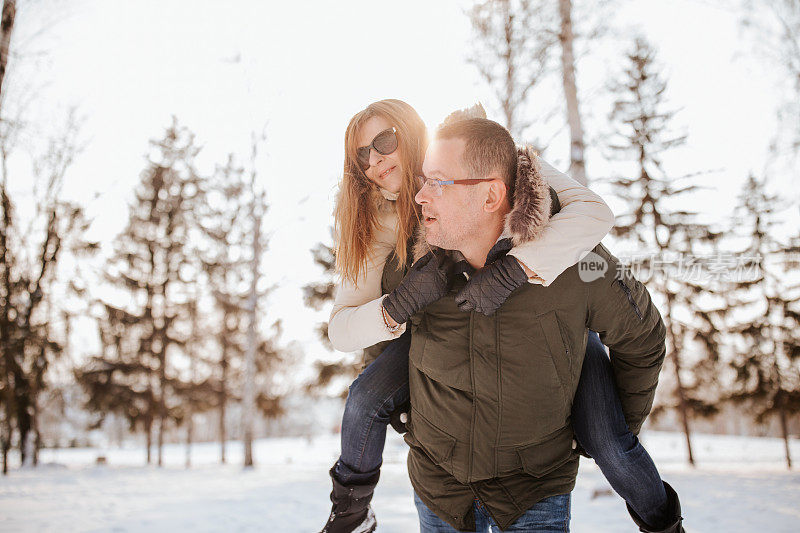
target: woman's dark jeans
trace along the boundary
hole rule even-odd
[[[341,427],[341,456],[334,468],[334,474],[341,484],[363,484],[377,474],[381,465],[386,433],[391,413],[409,399],[409,354],[411,335],[408,330],[398,338],[391,342],[377,358],[350,385]]]
[[[577,441],[595,461],[611,486],[647,524],[658,524],[666,519],[667,498],[663,483],[654,463],[636,436],[631,433],[625,420],[614,380],[611,364],[605,348],[596,332],[589,330],[586,352],[579,382],[572,406],[572,422]]]
[[[635,435],[628,429],[617,392],[609,359],[597,333],[590,331],[582,370],[572,409],[572,421],[577,440],[598,465],[614,490],[623,497],[637,514],[648,523],[660,523],[667,501],[662,481],[652,460]],[[387,427],[392,411],[409,399],[408,376],[408,356],[410,345],[410,332],[406,331],[403,335],[389,344],[376,360],[367,367],[350,386],[342,423],[341,443],[342,453],[334,469],[334,475],[342,484],[357,484],[366,482],[378,473],[381,465]]]

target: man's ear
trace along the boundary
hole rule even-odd
[[[487,190],[487,197],[483,207],[485,212],[491,213],[496,211],[505,205],[507,198],[507,188],[502,179],[495,179],[489,183],[489,186]]]

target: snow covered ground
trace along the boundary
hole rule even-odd
[[[0,532],[172,532],[176,531],[267,532],[317,532],[329,513],[327,470],[338,453],[338,438],[334,435],[307,439],[263,439],[255,447],[256,468],[246,472],[240,467],[242,455],[240,443],[229,443],[229,465],[218,465],[218,447],[212,443],[193,446],[192,469],[184,469],[185,449],[178,444],[165,447],[165,468],[143,467],[143,448],[118,449],[76,449],[44,450],[41,457],[44,465],[36,469],[14,469],[0,483]],[[665,478],[677,489],[683,501],[687,530],[691,533],[748,532],[800,532],[800,470],[787,471],[782,461],[782,441],[770,439],[698,435],[694,442],[699,468],[691,469],[684,464],[684,446],[681,434],[648,432],[643,439]],[[572,532],[636,532],[619,496],[606,494],[607,483],[592,462],[583,460],[572,502]],[[406,447],[401,438],[392,431],[386,450],[383,475],[373,503],[382,533],[407,533],[419,531],[405,466]],[[793,455],[800,461],[800,441],[792,441]],[[105,454],[108,466],[95,466],[95,458]]]

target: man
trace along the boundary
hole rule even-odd
[[[594,249],[591,265],[600,265],[600,271],[581,271],[585,261],[568,269],[548,287],[515,281],[509,269],[508,290],[480,295],[489,309],[501,304],[490,316],[467,308],[459,295],[470,276],[481,276],[481,268],[502,258],[512,245],[517,227],[529,227],[530,219],[516,220],[520,214],[540,217],[544,225],[551,206],[546,186],[535,171],[517,180],[517,150],[507,130],[487,119],[469,119],[441,127],[426,153],[422,188],[417,195],[424,219],[424,238],[418,239],[416,256],[426,255],[413,266],[411,278],[442,298],[412,315],[409,379],[412,408],[405,439],[410,446],[408,467],[423,532],[487,530],[489,526],[507,531],[568,531],[570,496],[577,475],[578,457],[572,448],[573,433],[569,420],[571,404],[577,386],[589,328],[598,332],[610,351],[625,418],[635,433],[649,413],[665,351],[665,327],[645,288],[619,267],[618,261],[601,245]],[[531,204],[510,212],[512,200]],[[418,247],[427,245],[435,247],[430,251]]]

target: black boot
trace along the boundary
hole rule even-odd
[[[671,486],[667,483],[663,482],[667,497],[667,512],[665,522],[656,527],[646,524],[630,506],[626,504],[629,512],[636,525],[640,527],[640,532],[649,533],[686,533],[682,525],[682,520],[680,502],[677,494]]]
[[[343,485],[334,476],[335,465],[330,471],[333,487],[330,497],[333,504],[330,516],[326,524],[320,533],[371,533],[376,530],[377,524],[375,517],[370,505],[374,490],[378,481],[379,473],[363,483],[356,485],[351,484]]]

